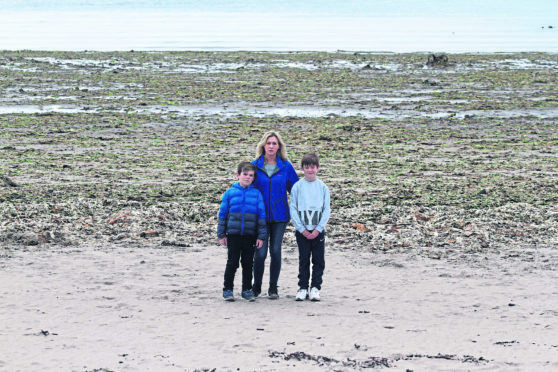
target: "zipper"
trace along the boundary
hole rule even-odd
[[[271,178],[263,168],[258,167],[259,170],[268,178],[269,182],[268,199],[268,203],[266,206],[266,218],[266,222],[271,222],[271,212],[270,214],[271,208],[271,182],[272,182]],[[268,220],[269,218],[269,221],[267,221]]]
[[[262,171],[268,178],[269,182],[268,199],[268,207],[266,207],[266,220],[270,219],[269,220],[268,222],[273,222],[271,212],[271,207],[272,197],[271,199],[272,179],[273,175],[278,174],[281,170],[277,164],[278,170],[277,172],[276,172],[271,176],[268,175],[266,171],[262,168],[258,167],[258,169]],[[265,160],[264,162],[264,167],[265,165]]]
[[[269,210],[268,214],[269,216],[269,220],[270,224],[272,222],[271,209],[271,192],[272,176],[268,176],[269,180],[269,185],[268,200]]]
[[[243,197],[242,212],[242,216],[241,231],[241,235],[245,234],[244,233],[244,229],[245,223],[244,224],[245,218],[246,200],[246,189],[243,188]]]

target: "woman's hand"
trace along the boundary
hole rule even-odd
[[[227,246],[227,238],[225,237],[223,238],[219,238],[219,242],[224,246]]]
[[[263,244],[263,240],[259,239],[257,239],[256,242],[256,248],[258,249],[262,248]]]

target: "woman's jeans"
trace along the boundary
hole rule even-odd
[[[256,249],[254,256],[254,286],[261,287],[265,266],[265,262],[269,247],[270,259],[270,278],[269,282],[270,286],[277,286],[279,276],[281,268],[281,249],[283,237],[288,222],[282,222],[280,223],[267,223],[267,238],[264,240],[263,245],[260,249]]]

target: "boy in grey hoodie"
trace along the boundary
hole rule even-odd
[[[299,289],[296,296],[297,302],[308,298],[313,301],[320,301],[320,293],[325,265],[325,227],[330,215],[330,195],[328,187],[317,177],[317,173],[320,168],[318,156],[312,152],[303,156],[301,166],[305,177],[295,184],[291,190],[290,203],[290,213],[296,230],[295,234],[299,252],[299,268],[298,281]],[[312,273],[309,293],[310,269],[310,262],[312,262]]]

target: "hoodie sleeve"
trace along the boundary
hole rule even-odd
[[[226,235],[226,224],[228,213],[229,208],[228,197],[228,192],[225,192],[222,197],[222,201],[220,207],[219,214],[218,212],[219,221],[218,219],[217,234],[218,238],[224,238]]]
[[[323,203],[322,216],[316,227],[316,228],[319,232],[323,232],[325,230],[325,226],[329,219],[330,215],[330,193],[328,187],[324,184],[322,184],[323,190]]]
[[[300,218],[298,211],[298,201],[299,187],[293,187],[290,193],[290,213],[295,229],[301,233],[306,229]]]

